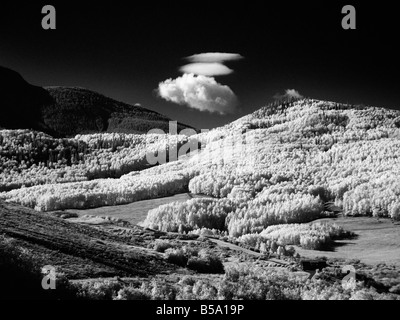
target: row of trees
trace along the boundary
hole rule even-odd
[[[232,210],[232,205],[226,201],[222,200],[199,198],[195,198],[184,202],[175,202],[163,205],[155,209],[149,211],[146,219],[144,225],[151,228],[169,232],[187,232],[196,229],[206,228],[209,229],[225,230],[225,220],[228,212]]]
[[[322,248],[333,240],[345,238],[351,236],[350,232],[345,231],[342,227],[335,224],[320,222],[308,224],[285,224],[269,226],[260,233],[246,234],[238,238],[239,241],[250,246],[257,248],[263,247],[262,243],[268,248],[272,247],[294,245],[301,246],[306,249],[312,249],[317,250]]]
[[[253,200],[248,201],[245,205],[243,204],[237,207],[235,211],[228,215],[226,223],[229,235],[235,237],[250,233],[259,233],[267,227],[271,225],[287,223],[300,223],[312,221],[321,216],[323,209],[323,205],[319,197],[315,197],[308,194],[282,194],[282,201],[272,202],[267,202],[263,204]]]
[[[14,190],[9,192],[0,194],[0,198],[4,200],[19,203],[39,211],[50,211],[75,208],[76,209],[82,209],[131,203],[136,201],[169,196],[179,193],[185,192],[188,181],[186,176],[172,173],[172,174],[160,176],[133,176],[121,179],[101,179],[90,181],[60,184],[49,184]]]

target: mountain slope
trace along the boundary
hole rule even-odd
[[[0,66],[0,127],[9,128],[27,128],[44,129],[46,128],[44,124],[41,120],[41,106],[51,103],[51,97],[45,89],[31,85],[27,82],[16,72]]]
[[[44,132],[57,137],[68,137],[84,133],[110,132],[133,133],[146,133],[151,129],[157,128],[168,132],[170,119],[156,112],[138,106],[134,106],[111,99],[100,94],[86,89],[67,87],[53,87],[43,88],[29,85],[18,73],[0,66],[0,82],[1,98],[0,111],[2,115],[0,119],[0,127],[11,129],[33,129]],[[178,131],[189,127],[182,124],[178,124]]]
[[[41,214],[27,208],[12,204],[7,204],[0,202],[0,243],[14,240],[14,247],[24,247],[27,258],[34,260],[40,266],[50,265],[57,267],[58,271],[67,274],[69,278],[75,279],[104,276],[147,276],[151,274],[157,274],[161,272],[174,270],[175,266],[164,261],[163,257],[155,252],[150,252],[143,240],[143,235],[154,238],[153,234],[135,226],[129,230],[129,236],[123,236],[98,228],[74,223],[46,214]]]
[[[261,232],[270,225],[311,221],[325,215],[325,202],[334,202],[347,215],[370,215],[382,217],[400,218],[400,183],[398,178],[400,171],[400,112],[381,108],[361,107],[307,99],[275,106],[269,106],[223,127],[189,138],[201,142],[202,149],[178,160],[138,172],[127,174],[118,179],[108,179],[62,184],[51,184],[16,190],[0,194],[0,198],[47,211],[71,208],[81,209],[94,207],[123,204],[156,197],[172,195],[179,191],[216,197],[214,201],[200,199],[164,206],[149,212],[145,225],[167,231],[177,231],[180,226],[185,230],[215,227],[227,232],[234,237]]]

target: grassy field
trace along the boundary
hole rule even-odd
[[[320,221],[326,221],[333,222],[345,228],[356,233],[357,237],[351,240],[342,240],[336,241],[334,248],[330,251],[325,251],[305,250],[296,246],[296,250],[301,256],[308,257],[324,256],[331,258],[358,259],[367,264],[377,264],[382,263],[393,264],[400,266],[400,223],[392,223],[390,219],[379,219],[367,217],[338,217],[340,218],[323,219]]]
[[[179,194],[169,197],[148,200],[140,201],[125,205],[114,206],[110,206],[97,208],[84,210],[76,210],[72,209],[67,211],[70,212],[75,213],[80,216],[85,215],[102,216],[100,217],[108,216],[121,219],[127,221],[132,224],[138,224],[145,220],[148,211],[152,209],[156,208],[161,205],[173,202],[183,202],[190,199],[194,197],[200,197],[202,196],[185,193],[183,194]]]

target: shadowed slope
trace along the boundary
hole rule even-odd
[[[170,118],[137,105],[133,106],[104,96],[100,94],[83,88],[67,87],[53,87],[43,88],[31,85],[27,82],[16,72],[6,68],[0,67],[0,110],[1,114],[0,121],[0,127],[11,129],[32,129],[39,130],[57,137],[68,137],[83,133],[110,132],[133,133],[146,133],[152,129],[161,129],[168,133]],[[178,131],[191,127],[178,123]]]
[[[63,272],[70,278],[74,279],[103,276],[144,276],[161,273],[168,270],[174,270],[173,266],[165,262],[161,256],[147,250],[141,242],[141,235],[144,231],[138,227],[132,231],[130,237],[119,236],[88,226],[76,224],[45,214],[41,214],[26,208],[12,204],[0,203],[0,234],[8,239],[15,240],[13,247],[20,246],[27,252],[27,256],[37,265],[38,269],[46,265],[51,265],[57,268],[57,272]]]

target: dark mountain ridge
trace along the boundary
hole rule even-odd
[[[146,133],[152,129],[161,129],[168,133],[171,119],[154,111],[136,105],[134,106],[114,100],[96,92],[82,88],[72,87],[43,87],[34,86],[25,81],[21,75],[14,71],[0,66],[0,93],[1,97],[0,108],[1,112],[0,127],[10,129],[32,129],[42,131],[56,137],[70,137],[78,134],[104,132],[137,133]],[[191,127],[178,122],[178,131]]]

